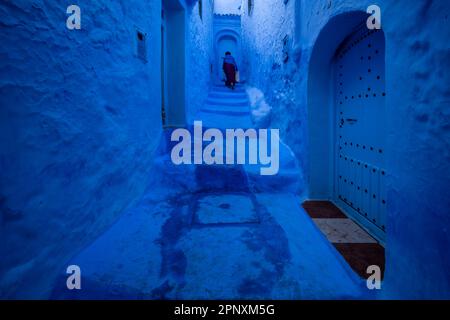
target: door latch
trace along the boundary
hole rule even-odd
[[[342,127],[345,123],[346,122],[352,125],[353,125],[359,120],[355,119],[345,119],[345,120],[342,118],[341,117],[340,123],[340,127]]]

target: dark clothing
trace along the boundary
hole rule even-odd
[[[236,71],[238,69],[237,66],[236,62],[233,56],[229,55],[227,56],[226,56],[222,59],[224,59],[224,63],[227,63],[232,64],[236,67]]]
[[[226,77],[226,86],[234,86],[236,83],[236,70],[235,65],[227,63],[224,63],[223,67]]]
[[[226,76],[226,86],[230,87],[230,86],[234,88],[234,87],[236,83],[236,73],[238,69],[234,58],[230,55],[229,55],[224,58],[223,69]]]

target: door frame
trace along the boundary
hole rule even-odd
[[[333,133],[334,160],[333,163],[334,168],[333,173],[333,202],[348,216],[354,220],[383,245],[386,240],[386,230],[380,226],[387,217],[381,218],[378,214],[383,214],[383,209],[380,207],[377,208],[375,217],[370,215],[374,212],[368,211],[363,216],[363,206],[360,211],[355,209],[353,205],[349,205],[345,200],[339,198],[339,185],[338,174],[344,174],[338,170],[340,159],[339,147],[341,147],[338,126],[339,122],[342,117],[339,113],[340,109],[337,103],[338,99],[338,91],[336,86],[337,80],[337,71],[338,59],[338,55],[341,45],[344,45],[348,39],[353,39],[355,35],[364,31],[365,26],[365,22],[349,33],[338,48],[332,62],[332,68],[333,76],[331,77],[333,94],[332,107],[334,112]],[[385,163],[377,163],[376,160],[365,163],[371,168],[377,168],[377,174],[385,171]],[[377,195],[378,206],[381,198],[382,180],[380,175],[377,184],[378,188]],[[386,140],[382,136],[379,146],[386,150]],[[383,117],[386,111],[384,103],[376,105],[384,107],[381,110]],[[370,195],[369,206],[370,210],[373,203],[372,197]],[[383,46],[385,46],[384,32],[379,29],[383,36]],[[385,80],[385,70],[383,70],[383,80]],[[365,159],[359,159],[364,164]],[[382,52],[385,56],[385,47]],[[372,185],[373,174],[370,181]],[[385,69],[385,62],[382,67]],[[371,221],[374,217],[377,220]],[[387,127],[382,125],[382,129]],[[384,134],[378,133],[379,136]],[[386,92],[384,87],[383,92]],[[366,186],[369,190],[371,188]]]
[[[171,128],[186,127],[187,119],[186,113],[187,109],[186,104],[186,91],[187,45],[186,47],[187,24],[188,18],[186,5],[183,0],[161,0],[161,12],[164,11],[164,21],[161,21],[161,26],[164,26],[164,41],[165,47],[163,63],[164,61],[164,75],[165,83],[160,85],[164,86],[165,96],[165,103],[166,121],[164,127]],[[161,38],[163,35],[161,29]]]
[[[308,199],[313,200],[324,200],[334,202],[339,208],[339,204],[335,201],[337,188],[335,181],[337,157],[338,157],[336,150],[337,146],[337,110],[334,105],[336,91],[334,87],[335,79],[335,55],[339,47],[347,37],[355,32],[362,22],[366,21],[368,16],[365,11],[351,11],[331,17],[317,36],[309,57],[307,99],[308,147],[307,160],[308,166],[307,174],[308,184]],[[385,243],[385,235],[376,234],[363,220],[346,213],[381,243]]]

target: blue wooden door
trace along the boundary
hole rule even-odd
[[[361,27],[343,42],[336,54],[334,66],[336,125],[335,200],[347,213],[364,226],[375,236],[383,242],[386,225],[385,150],[386,129],[385,120],[385,44],[384,35],[381,30],[369,30],[365,27]]]

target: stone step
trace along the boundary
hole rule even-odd
[[[224,86],[215,86],[210,90],[213,92],[226,92],[245,93],[245,91],[244,87],[237,86],[234,90],[231,89]]]
[[[228,92],[216,91],[218,92],[211,91],[208,96],[208,97],[218,99],[226,99],[230,98],[235,99],[248,99],[247,94],[244,92]]]
[[[208,97],[205,103],[208,105],[227,106],[249,106],[249,104],[248,100],[244,99],[229,99],[212,98]]]
[[[250,115],[249,114],[243,115],[232,115],[226,114],[218,115],[208,112],[200,111],[197,116],[197,119],[201,119],[203,123],[203,127],[206,128],[231,129],[240,128],[244,129],[251,128],[253,127]]]
[[[248,114],[250,113],[250,109],[248,105],[244,106],[228,105],[218,105],[207,104],[201,109],[203,110],[216,111],[238,112],[244,112]]]
[[[214,114],[223,115],[248,115],[249,113],[249,111],[245,110],[229,110],[211,109],[201,109],[201,112]]]

